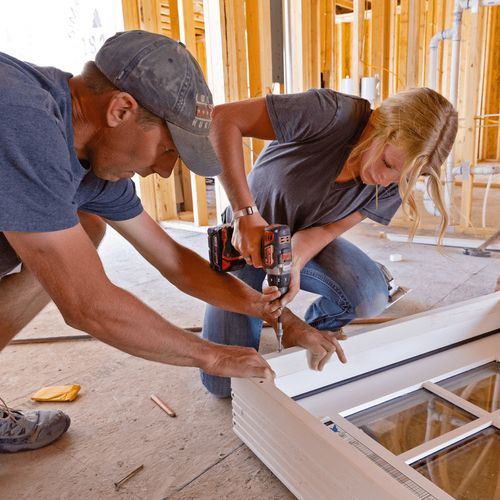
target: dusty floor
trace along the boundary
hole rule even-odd
[[[213,398],[202,388],[196,369],[169,367],[135,358],[93,340],[58,343],[9,346],[0,355],[0,395],[14,408],[62,408],[72,417],[72,424],[67,434],[53,445],[41,450],[13,455],[0,455],[0,499],[102,499],[106,498],[161,499],[240,499],[285,499],[294,497],[231,431],[231,402]],[[500,253],[494,253],[491,258],[467,257],[457,248],[449,248],[440,253],[434,247],[393,242],[380,238],[381,227],[368,222],[349,232],[349,239],[358,244],[371,256],[389,267],[399,284],[412,288],[412,292],[390,309],[386,314],[402,316],[490,293],[500,272]],[[147,264],[127,243],[110,230],[100,251],[108,273],[113,281],[131,291],[171,321],[183,327],[201,326],[204,304],[180,293]],[[38,387],[76,382],[83,387],[79,397],[73,404],[42,404],[31,402],[29,397]],[[78,333],[65,325],[52,304],[21,333],[20,337],[67,335]],[[178,241],[206,255],[206,235],[174,229],[169,231]],[[169,418],[148,397],[153,393],[158,394],[178,412],[178,418]],[[116,493],[112,484],[142,463],[145,468]],[[271,329],[265,329],[262,351],[269,352],[275,345]],[[294,309],[301,314],[312,297],[303,294],[296,301]],[[402,262],[389,263],[391,253],[402,253]]]

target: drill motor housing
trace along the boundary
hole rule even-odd
[[[291,237],[289,226],[280,224],[274,224],[265,228],[262,243],[261,253],[265,272],[267,273],[267,278],[269,286],[277,286],[283,296],[289,289],[292,260]],[[230,224],[223,224],[208,229],[209,259],[211,267],[218,272],[228,272],[242,269],[247,263],[231,243],[234,227]]]

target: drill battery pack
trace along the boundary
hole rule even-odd
[[[229,224],[223,224],[218,226],[208,228],[208,236],[209,256],[210,266],[215,270],[219,272],[224,272],[235,271],[243,268],[246,264],[244,259],[232,245],[231,241],[233,233],[233,226]]]

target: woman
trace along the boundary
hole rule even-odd
[[[427,175],[430,193],[441,215],[439,238],[443,236],[448,220],[443,201],[440,178],[442,165],[452,147],[457,131],[457,113],[443,96],[427,88],[417,88],[394,95],[372,112],[366,100],[325,89],[317,89],[290,95],[274,95],[215,107],[210,137],[223,166],[221,178],[234,212],[235,235],[232,241],[249,264],[236,275],[255,288],[260,290],[265,274],[261,268],[260,243],[263,228],[270,223],[289,224],[292,234],[293,269],[290,290],[281,300],[282,307],[291,301],[300,288],[321,295],[308,309],[305,316],[306,322],[320,331],[311,331],[311,335],[295,336],[284,331],[284,346],[298,345],[310,349],[313,344],[328,348],[329,330],[337,330],[355,318],[378,315],[388,304],[387,284],[378,265],[359,249],[339,236],[366,217],[387,225],[400,205],[413,220],[410,237],[414,234],[420,219],[412,191],[419,175]],[[213,342],[258,347],[262,323],[256,319],[228,312],[208,306],[202,335]],[[259,157],[246,183],[243,168],[242,136],[272,140]],[[203,382],[210,391],[220,396],[230,395],[229,380],[202,374]],[[230,223],[232,213],[228,208],[223,218]]]

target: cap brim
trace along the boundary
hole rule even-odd
[[[175,145],[180,155],[181,159],[191,171],[199,175],[207,177],[212,176],[216,176],[220,174],[222,170],[221,165],[212,146],[208,137],[194,134],[169,122],[166,122]]]

